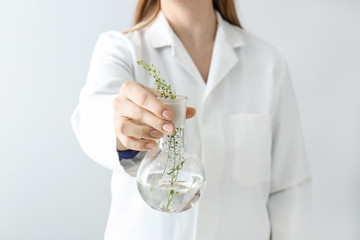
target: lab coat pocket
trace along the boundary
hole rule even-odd
[[[231,121],[233,136],[233,159],[231,171],[231,175],[235,182],[240,186],[249,185],[256,185],[263,182],[270,182],[271,166],[271,115],[267,114],[237,114],[235,115],[231,115]]]

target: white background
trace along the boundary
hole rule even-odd
[[[83,154],[71,130],[70,116],[77,103],[79,92],[85,81],[92,50],[100,33],[109,30],[124,30],[130,26],[136,1],[106,0],[75,1],[65,0],[0,1],[0,208],[0,239],[13,240],[33,239],[42,240],[84,239],[89,240],[102,239],[110,203],[110,172],[94,163]],[[246,29],[273,44],[287,58],[292,75],[302,121],[308,155],[313,175],[313,217],[314,239],[339,240],[360,240],[360,234],[360,26],[360,0],[312,0],[296,1],[274,0],[239,0],[239,5],[241,20]]]

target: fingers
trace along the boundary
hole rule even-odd
[[[118,120],[117,135],[119,139],[122,143],[127,149],[131,149],[139,151],[147,151],[154,148],[156,144],[155,140],[160,138],[162,134],[161,132],[147,125],[140,125],[140,121],[146,124],[143,120],[143,117],[138,118],[138,122],[126,117],[120,117]],[[187,110],[187,118],[192,118],[196,113],[196,109],[189,107]],[[154,115],[150,117],[159,119]],[[151,113],[146,113],[142,115],[152,114]],[[136,106],[133,102],[128,104],[133,104]],[[136,120],[136,117],[132,118]],[[144,109],[139,108],[140,110]]]
[[[163,132],[167,134],[173,134],[174,130],[174,127],[172,123],[163,119],[158,117],[152,113],[143,108],[140,107],[131,101],[129,100],[124,100],[125,102],[123,106],[121,115],[131,119],[133,119],[137,121],[149,126],[161,132]]]
[[[148,126],[144,125],[139,125],[134,121],[125,117],[119,117],[115,129],[117,137],[125,148],[140,151],[147,151],[155,147],[156,145],[155,139],[159,139],[162,134],[158,131]]]
[[[115,112],[114,117],[115,129],[118,140],[117,145],[117,149],[131,149],[141,151],[146,151],[155,147],[156,145],[155,140],[161,137],[162,133],[173,135],[175,128],[171,121],[174,117],[174,113],[171,108],[157,99],[158,93],[155,89],[144,86],[137,82],[132,81],[123,83],[119,95],[113,100],[113,105]],[[196,113],[196,109],[189,106],[186,110],[186,118],[192,118]]]
[[[121,135],[120,134],[119,139],[126,148],[138,151],[147,151],[154,148],[156,146],[156,142],[154,141],[148,140],[138,139],[131,137],[123,135]]]
[[[194,117],[196,113],[196,109],[191,107],[187,107],[186,112],[186,119],[188,119]]]
[[[173,120],[174,114],[171,108],[159,101],[156,97],[157,94],[155,90],[148,88],[146,88],[142,85],[136,82],[125,82],[123,85],[122,90],[127,98],[133,102],[137,105],[147,110],[157,116],[164,119]]]
[[[135,122],[132,120],[127,118],[123,118],[120,122],[118,129],[119,133],[123,135],[140,139],[148,139],[152,140],[154,139],[158,139],[162,136],[161,132],[153,128],[146,125],[140,125]]]

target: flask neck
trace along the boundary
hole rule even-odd
[[[179,128],[179,130],[185,126],[186,113],[186,109],[187,97],[179,95],[176,95],[176,99],[167,99],[158,97],[158,100],[170,107],[174,113],[174,117],[172,120],[172,122],[175,127],[175,128]]]
[[[163,150],[167,152],[179,152],[183,150],[184,148],[184,127],[180,128],[175,128],[175,132],[171,135],[165,134],[163,134],[160,140],[160,142],[159,147]]]
[[[167,99],[158,97],[159,100],[168,106],[173,110],[175,116],[172,120],[173,126],[174,124],[175,129],[174,133],[170,135],[164,133],[163,135],[159,142],[160,142],[159,147],[164,151],[169,153],[169,157],[177,157],[181,156],[184,151],[184,130],[186,115],[186,109],[187,97],[178,95],[177,94],[175,99]]]

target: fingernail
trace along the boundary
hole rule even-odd
[[[164,110],[162,115],[164,115],[162,116],[169,120],[170,120],[174,117],[173,116],[172,112],[168,110]]]
[[[151,130],[150,132],[150,136],[155,137],[156,138],[161,137],[161,132],[160,132],[156,130]]]
[[[147,143],[145,146],[149,149],[151,149],[155,147],[155,144],[151,142],[152,143]]]
[[[172,129],[172,125],[168,124],[164,124],[162,127],[163,130],[169,133],[172,133],[173,127]]]

